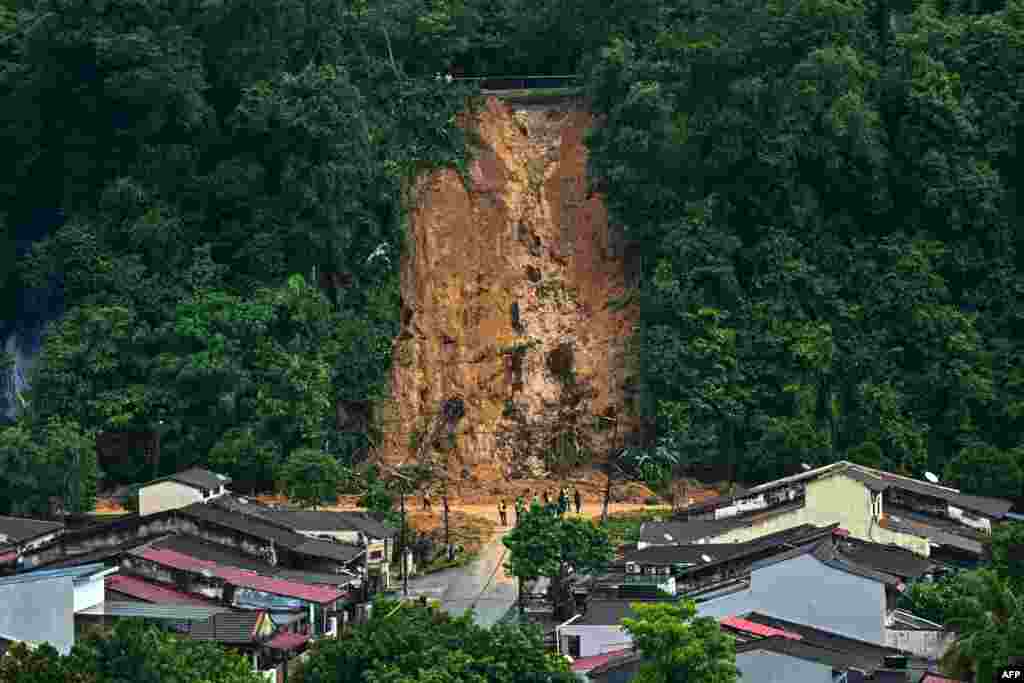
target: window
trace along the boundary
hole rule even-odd
[[[575,659],[580,657],[581,647],[581,637],[577,635],[570,635],[566,637],[566,647],[567,651],[566,654]]]
[[[372,550],[369,555],[369,559],[372,561],[378,561],[382,559],[384,554],[382,550]]]

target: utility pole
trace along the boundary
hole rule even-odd
[[[408,582],[406,536],[406,516],[405,493],[405,488],[403,483],[400,494],[402,522],[401,537],[401,557],[403,588],[403,595],[408,598]]]

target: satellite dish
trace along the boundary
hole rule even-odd
[[[713,560],[712,559],[709,555],[705,554],[701,554],[701,558],[704,562],[709,563]]]
[[[801,463],[801,467],[804,471],[808,471],[812,469],[810,465],[806,463]]]
[[[933,473],[929,471],[924,473],[925,479],[932,483],[936,485],[939,481],[939,478]]]
[[[668,541],[673,541],[673,537],[670,534],[666,533],[662,535],[664,536],[664,538]]]

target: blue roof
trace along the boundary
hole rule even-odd
[[[83,579],[104,570],[108,567],[101,563],[95,563],[80,566],[28,572],[0,578],[0,586],[42,580],[67,577],[74,579]]]

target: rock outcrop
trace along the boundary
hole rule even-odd
[[[382,457],[391,464],[415,460],[416,454],[430,451],[437,462],[447,462],[451,478],[491,484],[517,476],[543,477],[548,468],[573,466],[603,458],[615,434],[620,438],[635,426],[629,408],[630,365],[625,348],[638,315],[636,304],[621,304],[627,292],[627,251],[609,226],[602,198],[588,190],[584,136],[593,119],[578,100],[540,105],[513,105],[491,97],[463,124],[473,127],[483,142],[470,167],[468,184],[453,170],[438,171],[420,179],[413,190],[409,239],[402,261],[402,333],[395,342],[392,384],[394,401],[384,417],[386,440]],[[461,399],[460,408],[430,443],[420,448],[445,400]]]

